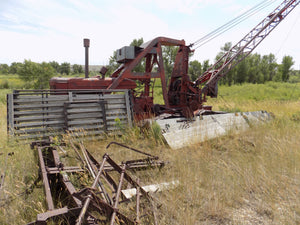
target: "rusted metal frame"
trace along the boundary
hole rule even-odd
[[[90,202],[92,198],[92,195],[89,194],[86,199],[82,208],[79,216],[76,222],[76,225],[81,225],[83,221],[84,217],[89,206]],[[108,156],[106,153],[103,157],[103,160],[98,172],[98,173],[91,187],[92,188],[94,189],[96,186],[103,170],[105,162],[107,161]]]
[[[74,166],[75,167],[64,167],[63,170],[64,172],[69,173],[80,172],[84,172],[84,170],[78,167]],[[53,168],[49,167],[51,168],[48,167],[47,169],[47,173],[51,175],[52,174],[57,174],[61,172],[62,170],[56,167],[51,167]]]
[[[152,196],[142,188],[138,182],[134,181],[128,173],[122,168],[116,163],[107,155],[107,161],[115,170],[121,174],[123,174],[124,178],[132,185],[136,188],[139,188],[143,196],[147,198],[152,206],[153,215],[155,224],[155,225],[159,224],[157,222],[157,217],[155,209],[154,200]]]
[[[120,146],[128,149],[141,154],[146,155],[150,157],[157,158],[155,157],[159,158],[158,157],[145,152],[139,150],[125,145],[117,142],[110,142],[106,147],[107,150],[112,144],[118,145]]]
[[[159,158],[157,157],[147,157],[149,158],[141,159],[132,160],[128,160],[124,162],[121,163],[125,163],[128,167],[128,165],[137,165],[142,164],[142,165],[146,162],[148,164],[152,163],[151,162],[151,161],[156,160]]]
[[[170,107],[170,105],[168,97],[168,87],[167,79],[168,81],[167,74],[165,74],[164,64],[163,60],[162,51],[162,47],[161,43],[158,43],[157,46],[156,50],[157,52],[157,56],[159,57],[158,64],[158,73],[159,71],[162,86],[163,100],[164,98],[165,105],[166,107]]]
[[[140,222],[140,187],[136,187],[136,217],[135,221],[138,225]],[[139,179],[138,177],[137,182],[139,185]]]
[[[53,209],[55,210],[45,212],[37,215],[37,219],[35,222],[31,222],[26,225],[45,225],[47,224],[47,220],[51,218],[54,219],[63,215],[67,217],[75,217],[73,216],[79,213],[81,208],[80,207],[68,209],[67,207],[63,207],[65,208]],[[69,222],[71,222],[70,220]]]
[[[114,73],[114,77],[117,77],[113,82],[107,89],[113,89],[117,87],[125,78],[133,79],[137,79],[136,78],[132,72],[132,71],[140,62],[147,54],[151,53],[152,49],[159,45],[163,44],[164,45],[171,45],[169,46],[176,45],[185,45],[185,41],[183,40],[178,40],[162,37],[158,37],[149,42],[145,47],[144,50],[139,53],[136,57],[136,58],[129,62],[124,64],[124,68],[121,70],[119,70],[119,76],[116,76],[118,75]],[[143,79],[146,79],[144,74]],[[151,77],[146,77],[146,78],[150,78]],[[160,62],[161,64],[161,59]],[[163,66],[163,61],[162,64]]]
[[[130,90],[127,90],[125,93],[125,101],[127,114],[127,118],[129,127],[132,127],[133,123],[133,103],[132,94]]]
[[[79,160],[86,166],[86,162],[85,161],[82,157],[78,151],[78,149],[77,149],[72,141],[70,141],[70,144],[73,149],[77,155]]]
[[[117,189],[117,185],[113,178],[107,172],[107,166],[104,166],[103,172],[102,175],[103,179],[106,181],[110,188],[113,194],[114,193],[115,193]],[[95,171],[99,169],[97,168],[100,168],[100,164],[98,162],[93,156],[87,149],[85,149],[91,164]]]
[[[41,172],[42,178],[43,181],[46,198],[47,206],[48,210],[54,210],[54,205],[52,196],[49,182],[48,175],[45,164],[42,151],[44,149],[48,148],[50,147],[42,146],[44,147],[39,147],[37,148],[39,160]]]
[[[151,199],[149,199],[151,206],[153,214],[154,220],[154,224],[157,225],[158,225],[157,219],[158,221],[157,217],[156,208],[153,200]]]
[[[60,160],[59,157],[58,153],[56,149],[57,148],[52,148],[52,152],[54,163],[56,166],[58,171],[60,171],[59,173],[62,179],[62,181],[65,187],[68,191],[70,195],[74,201],[77,205],[77,206],[81,206],[81,201],[71,195],[77,191],[71,183],[67,174],[69,171],[65,170],[64,166]]]
[[[149,166],[154,166],[161,167],[165,165],[165,161],[153,161],[158,159],[157,155],[152,157],[149,157],[144,159],[130,160],[124,162],[123,161],[121,165],[119,165],[121,168],[122,164],[126,164],[127,165],[126,170],[132,169],[142,169],[149,168]],[[102,176],[110,187],[111,187],[112,192],[116,192],[117,188],[117,185],[113,178],[107,172],[116,170],[111,166],[110,165],[106,165],[105,164],[104,169]],[[101,166],[98,162],[93,156],[87,149],[85,149],[94,168],[98,168]]]
[[[110,219],[110,224],[114,224],[116,217],[125,221],[128,221],[124,224],[136,224],[139,220],[139,216],[140,192],[149,200],[152,205],[152,209],[154,205],[152,197],[140,186],[138,181],[136,182],[126,173],[126,169],[127,165],[123,164],[121,167],[111,159],[109,155],[105,154],[103,157],[103,160],[100,166],[97,176],[94,181],[93,185],[89,188],[84,189],[79,192],[72,194],[81,200],[84,201],[84,205],[79,216],[78,217],[76,225],[82,224],[86,212],[87,212],[89,205],[94,208],[101,213],[105,213]],[[119,184],[118,185],[114,203],[113,206],[105,202],[94,194],[94,188],[96,187],[97,181],[103,173],[105,173],[104,169],[104,165],[106,162],[111,165],[114,169],[116,171],[120,174]],[[136,222],[131,221],[131,220],[122,214],[118,211],[118,207],[120,195],[122,194],[121,189],[124,179],[137,188],[138,192],[136,210],[138,211],[137,213]],[[155,224],[157,224],[157,215],[153,208],[153,214]]]
[[[124,178],[124,176],[126,168],[126,164],[125,163],[122,167],[122,171],[121,171],[119,183],[116,195],[115,200],[113,207],[113,211],[110,222],[110,225],[113,225],[115,221],[116,213],[118,209],[116,208],[118,208],[119,200],[120,195],[123,182]]]
[[[114,210],[112,206],[108,204],[98,197],[94,192],[95,190],[90,188],[86,188],[74,194],[77,197],[83,201],[90,195],[92,196],[92,199],[90,203],[90,207],[94,210],[98,211],[101,214],[105,214],[107,218],[110,218]],[[135,225],[136,223],[120,212],[118,211],[116,211],[116,216],[121,220],[119,221],[121,224],[128,225]]]
[[[125,79],[137,80],[144,81],[144,80],[148,80],[152,78],[160,78],[160,74],[157,72],[135,72],[133,73],[132,71],[133,76],[132,74],[132,77],[128,78]]]
[[[79,144],[85,160],[89,171],[94,180],[96,177],[96,172],[97,172],[95,168],[93,167],[92,162],[87,153],[85,148],[81,142],[80,144]],[[112,201],[99,178],[97,184],[97,185],[101,195],[104,201],[108,202],[106,203],[111,203]]]
[[[108,171],[112,171],[113,169],[112,167],[105,165],[103,170],[102,177],[107,183],[109,186],[112,192],[112,193],[116,193],[117,187],[117,185],[113,178],[106,172]],[[85,150],[86,152],[90,163],[96,174],[96,169],[97,171],[99,167],[100,169],[101,164],[99,164],[99,163],[87,149],[85,147]],[[70,142],[71,145],[80,157],[81,157],[77,149],[73,143],[74,142]],[[85,160],[82,159],[82,163],[83,162],[85,166],[87,166]],[[106,170],[109,169],[111,170]],[[112,202],[111,200],[110,202]]]
[[[137,182],[133,180],[129,174],[125,171],[124,174],[125,179],[132,185],[135,187],[138,187],[139,186],[141,191],[143,195],[150,199],[152,199],[152,197],[145,191],[144,190]],[[114,161],[109,157],[111,156],[106,155],[107,159],[106,160],[117,172],[121,174],[123,171],[123,169]]]

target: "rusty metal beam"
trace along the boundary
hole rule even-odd
[[[81,225],[83,221],[85,215],[91,201],[92,197],[92,195],[88,195],[86,200],[85,201],[79,216],[76,222],[76,225]],[[107,157],[108,155],[105,154],[103,158],[103,160],[98,173],[91,188],[95,188],[98,183],[98,181],[100,177],[104,167],[105,161],[106,163]]]
[[[42,148],[43,149],[47,147],[39,147],[37,148],[38,154],[40,167],[41,171],[42,179],[43,181],[46,198],[48,210],[54,210],[54,205],[52,196],[49,182],[48,177],[48,175],[45,164],[42,152]]]
[[[52,150],[53,159],[58,171],[60,171],[59,173],[62,179],[61,179],[65,187],[76,204],[77,206],[81,206],[82,205],[81,201],[73,196],[73,192],[74,194],[76,191],[75,187],[72,185],[67,174],[67,172],[69,171],[65,170],[64,166],[61,161],[60,161],[58,152],[57,152],[56,148],[51,148]]]
[[[123,185],[124,176],[126,168],[126,164],[125,163],[122,167],[121,175],[120,178],[118,187],[115,200],[113,207],[113,211],[110,222],[110,225],[114,225],[117,209],[119,202],[119,198],[121,193],[122,183]]]

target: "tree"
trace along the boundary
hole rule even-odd
[[[113,55],[111,56],[110,56],[109,60],[109,64],[106,66],[107,68],[108,69],[106,74],[112,75],[111,74],[119,67],[119,63],[118,65],[116,57],[117,51],[114,51]]]
[[[44,89],[48,87],[49,87],[49,80],[54,76],[56,72],[54,68],[48,63],[44,62],[42,62],[39,67],[39,72],[37,80],[34,87],[37,88]]]
[[[17,74],[17,73],[19,69],[22,65],[22,63],[18,62],[15,62],[11,63],[11,64],[9,68],[9,73],[13,74]]]
[[[291,69],[291,68],[293,65],[294,64],[293,59],[291,56],[284,56],[282,60],[282,63],[280,67],[281,77],[282,75],[282,81],[286,82],[288,81]]]
[[[162,53],[164,65],[165,73],[168,76],[166,77],[170,77],[172,73],[174,65],[175,59],[176,56],[178,51],[179,47],[175,46],[162,46]]]
[[[145,71],[145,60],[143,59],[133,70],[133,72],[141,72]],[[139,38],[141,39],[134,39],[130,44],[130,46],[134,46],[137,47],[141,46],[144,42],[143,38]]]
[[[224,54],[228,52],[231,48],[232,47],[232,43],[231,42],[227,42],[227,44],[226,42],[222,48],[221,46],[221,51],[219,52],[215,58],[215,62],[219,61]],[[229,71],[226,75],[226,76],[221,79],[221,83],[225,84],[232,85],[232,84],[234,81],[234,71],[233,70]],[[219,63],[220,67],[223,62],[224,64],[224,61],[220,61],[220,65]]]
[[[49,63],[44,62],[40,64],[33,62],[29,60],[25,60],[21,67],[19,68],[18,73],[20,78],[25,81],[32,87],[38,89],[44,89],[48,87],[50,78],[55,75],[55,71]]]
[[[249,67],[247,79],[247,82],[252,83],[260,83],[260,82],[263,78],[259,77],[264,75],[260,72],[259,64],[260,66],[261,56],[258,54],[253,54],[248,56]]]
[[[106,74],[111,74],[118,68],[120,64],[118,63],[117,62],[117,56],[116,58],[117,51],[114,51],[112,56],[110,56],[109,60],[109,64],[106,66],[108,70]],[[130,44],[130,46],[134,46],[138,47],[144,43],[143,38],[138,38],[140,39],[134,39]],[[140,72],[144,71],[145,66],[143,60],[141,63],[136,66],[133,70],[135,72]]]
[[[138,38],[140,39],[134,39],[130,44],[130,46],[134,46],[138,47],[141,46],[144,42],[143,38]]]
[[[59,63],[55,61],[52,61],[48,63],[54,68],[57,73],[61,72],[60,71],[60,67]]]
[[[75,64],[72,66],[73,73],[76,74],[83,73],[83,69],[81,65]]]
[[[63,74],[69,75],[71,70],[71,68],[70,63],[65,62],[61,64],[60,67],[60,73]]]
[[[210,66],[209,60],[204,60],[202,64],[203,70],[202,68],[203,72],[204,72],[208,70]]]
[[[272,81],[278,69],[278,65],[276,61],[275,55],[271,53],[267,56],[267,57],[269,68],[269,76],[267,80],[268,81]]]
[[[9,72],[9,66],[6,64],[0,64],[0,74],[8,74]]]
[[[245,59],[237,65],[235,70],[234,83],[241,84],[245,82],[246,82],[247,78],[248,64],[248,63],[247,59]]]
[[[192,61],[189,64],[189,73],[192,81],[196,80],[203,72],[202,70],[202,66],[200,62],[196,60]]]

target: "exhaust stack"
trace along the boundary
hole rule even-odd
[[[83,42],[84,40],[85,54],[85,78],[89,78],[89,51],[90,43],[90,39],[84,39]]]

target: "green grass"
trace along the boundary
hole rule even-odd
[[[27,88],[25,82],[20,79],[18,75],[10,74],[6,75],[0,75],[0,89],[20,89]]]
[[[149,170],[145,172],[138,172],[132,175],[140,178],[142,185],[179,180],[180,184],[176,189],[155,194],[159,199],[161,206],[158,212],[159,224],[183,224],[187,225],[206,224],[300,224],[300,113],[299,84],[284,84],[271,82],[264,85],[256,85],[250,84],[219,87],[219,98],[209,100],[208,104],[212,105],[215,110],[226,108],[231,111],[243,111],[266,110],[275,114],[275,119],[269,123],[254,127],[239,134],[230,133],[223,137],[177,150],[171,150],[160,138],[155,127],[150,132],[144,133],[137,128],[127,129],[125,135],[109,137],[102,141],[84,141],[85,145],[99,161],[106,151],[118,162],[136,157],[136,155],[120,148],[114,147],[107,150],[105,146],[111,141],[117,141],[158,156],[163,160],[171,162],[161,170]],[[28,144],[7,139],[6,132],[6,111],[5,94],[11,90],[0,90],[0,154],[0,172],[6,171],[4,190],[0,190],[0,224],[25,224],[36,219],[37,214],[46,211],[44,194],[41,182],[33,188],[33,192],[24,195],[24,190],[32,185],[38,174],[38,165],[34,150],[30,149]],[[65,162],[68,167],[79,163],[73,158]],[[6,157],[9,152],[14,152],[13,156]],[[72,149],[67,147],[66,150],[71,153]]]
[[[274,100],[281,101],[300,100],[300,83],[285,83],[269,82],[265,84],[252,84],[234,85],[229,87],[227,86],[219,86],[219,95],[225,98],[230,96],[230,99],[233,99],[235,101],[242,101],[249,100],[260,101],[269,100],[267,101]]]

